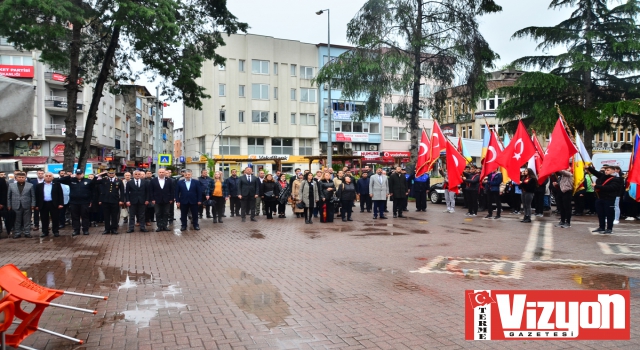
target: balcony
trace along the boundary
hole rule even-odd
[[[67,109],[67,105],[68,105],[66,97],[56,96],[49,96],[45,98],[45,107],[50,113],[55,114],[59,114],[66,115]],[[79,111],[83,111],[83,107],[82,100],[76,100],[76,109]]]
[[[122,131],[120,129],[116,129],[114,135],[116,140],[120,140],[122,135]]]
[[[64,133],[66,129],[64,124],[46,124],[45,127],[45,136],[57,136],[64,137],[65,135]]]

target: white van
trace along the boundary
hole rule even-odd
[[[608,165],[619,166],[623,172],[628,172],[630,164],[631,152],[624,152],[622,153],[597,153],[593,155],[592,159],[594,167],[598,170],[604,165]]]

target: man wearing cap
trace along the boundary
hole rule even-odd
[[[90,220],[90,212],[92,204],[92,200],[98,181],[84,178],[84,171],[78,168],[75,172],[75,177],[67,176],[60,178],[59,183],[69,185],[70,191],[69,208],[71,215],[73,231],[72,236],[76,236],[80,234],[80,229],[82,225],[82,232],[85,236],[89,234]]]
[[[124,191],[124,187],[122,181],[115,176],[115,169],[109,169],[109,171],[101,173],[102,178],[98,180],[100,192],[99,201],[99,205],[101,205],[104,213],[105,229],[102,234],[117,234],[120,208],[124,203],[125,198]],[[109,176],[104,177],[105,173]]]

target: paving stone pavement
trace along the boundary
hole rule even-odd
[[[91,236],[70,237],[71,232],[63,229],[61,238],[0,239],[0,264],[14,263],[41,285],[71,291],[109,296],[108,302],[62,295],[59,303],[99,310],[97,315],[50,308],[45,311],[40,326],[84,340],[86,344],[79,346],[43,333],[32,334],[23,344],[39,349],[443,349],[474,348],[487,349],[640,348],[640,318],[637,311],[640,299],[640,223],[626,222],[615,227],[613,236],[592,235],[595,217],[576,217],[570,229],[555,228],[556,216],[539,218],[532,224],[520,224],[516,215],[504,215],[500,221],[465,217],[460,209],[454,214],[442,213],[443,205],[430,205],[427,213],[408,212],[405,219],[372,220],[371,214],[355,212],[353,221],[306,225],[289,212],[287,218],[241,223],[239,218],[226,217],[223,224],[201,221],[201,230],[174,231],[125,234],[123,225],[119,235],[100,235],[101,227],[91,229]],[[465,289],[631,289],[631,340],[610,342],[527,341],[487,342],[464,341],[464,294]]]

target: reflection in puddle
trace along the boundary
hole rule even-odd
[[[159,311],[167,309],[167,313],[171,313],[170,309],[182,309],[187,307],[187,304],[170,301],[163,299],[154,298],[152,299],[146,299],[140,302],[136,302],[134,310],[126,310],[122,312],[123,317],[119,318],[115,318],[118,314],[113,319],[123,319],[129,322],[133,322],[141,328],[149,327],[150,322],[152,318],[157,316]],[[181,288],[179,288],[175,285],[168,285],[162,292],[162,297],[170,296],[174,298],[181,295]]]
[[[388,232],[384,231],[382,232],[371,232],[362,234],[358,234],[350,235],[356,237],[376,236],[398,236],[407,235],[406,233],[398,232]]]
[[[228,269],[229,275],[237,281],[237,284],[231,286],[230,296],[233,301],[241,310],[256,315],[262,322],[267,322],[266,327],[271,328],[285,323],[285,318],[291,315],[289,307],[283,299],[277,287],[268,282],[255,277],[238,269]]]
[[[610,273],[601,273],[603,274],[574,275],[572,279],[584,289],[599,290],[626,290],[630,289],[629,284],[629,277],[622,275]]]
[[[127,274],[125,282],[121,283],[122,284],[118,287],[118,291],[120,291],[122,289],[127,289],[134,288],[138,285],[135,282],[131,281],[129,275]]]

